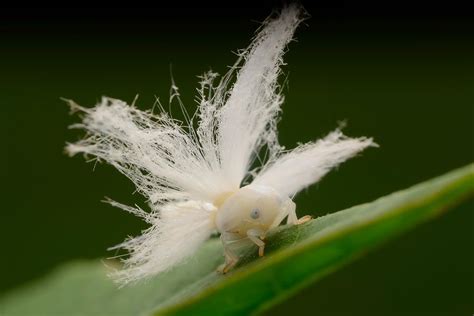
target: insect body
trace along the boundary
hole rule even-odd
[[[226,260],[221,269],[225,273],[238,262],[239,247],[254,243],[258,247],[260,256],[264,255],[265,237],[269,230],[279,225],[286,217],[289,224],[300,224],[310,219],[307,215],[298,220],[292,199],[298,192],[318,181],[333,168],[376,143],[369,138],[348,138],[338,129],[319,140],[298,146],[287,152],[278,144],[277,125],[283,100],[278,82],[283,53],[301,19],[302,9],[295,5],[285,8],[278,16],[266,20],[248,48],[239,54],[239,59],[226,75],[215,85],[217,74],[210,72],[203,74],[198,92],[199,106],[194,116],[185,115],[187,124],[183,124],[170,117],[159,104],[159,114],[141,110],[122,101],[105,97],[94,108],[83,108],[71,102],[72,108],[81,112],[83,121],[71,127],[86,130],[86,138],[68,145],[66,149],[71,155],[82,153],[113,165],[134,183],[138,191],[149,200],[150,212],[112,202],[116,206],[143,218],[151,226],[140,236],[128,239],[116,247],[126,249],[130,254],[124,261],[124,268],[116,272],[115,277],[123,284],[150,277],[168,269],[192,255],[216,230],[220,233]],[[266,152],[261,166],[254,170],[250,169],[261,152]],[[241,186],[245,179],[247,185]],[[176,92],[173,96],[179,98]]]
[[[287,216],[289,224],[296,224],[303,223],[311,218],[307,216],[300,220],[297,219],[295,210],[296,208],[295,204],[290,198],[281,196],[279,193],[270,187],[255,185],[248,185],[231,194],[218,209],[215,224],[221,235],[221,239],[223,243],[225,252],[226,262],[222,269],[225,273],[237,263],[239,249],[235,249],[235,245],[242,246],[239,242],[245,239],[249,240],[259,247],[259,255],[263,257],[265,244],[264,241],[266,235],[269,230],[278,226]]]

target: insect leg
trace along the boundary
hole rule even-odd
[[[299,225],[307,222],[313,218],[309,215],[306,215],[298,219],[297,217],[296,210],[296,205],[295,203],[291,203],[293,204],[289,205],[288,213],[287,224],[294,225]]]
[[[237,263],[239,259],[239,258],[231,249],[231,244],[239,240],[239,238],[234,236],[233,235],[233,234],[232,234],[225,233],[221,234],[221,240],[223,244],[224,248],[225,263],[223,265],[219,266],[217,270],[222,273],[224,274],[231,270]]]
[[[279,214],[278,214],[273,222],[270,226],[269,229],[275,228],[275,227],[279,226],[282,221],[283,221],[285,217],[287,217],[290,211],[290,210],[294,210],[296,207],[295,203],[290,199],[288,199],[284,202],[284,206],[279,210]]]
[[[256,229],[251,229],[247,231],[247,235],[249,239],[259,247],[259,255],[261,258],[264,254],[265,242],[260,238],[264,237],[264,235],[263,231]]]

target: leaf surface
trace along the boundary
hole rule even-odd
[[[219,239],[211,239],[198,251],[195,257],[147,282],[119,289],[106,275],[107,269],[101,261],[77,262],[64,265],[46,277],[9,294],[0,301],[0,315],[207,315],[217,312],[221,315],[250,314],[261,311],[330,273],[386,241],[452,208],[457,204],[474,195],[474,164],[465,167],[399,192],[394,193],[374,201],[321,217],[299,226],[289,227],[282,226],[268,236],[265,258],[257,259],[254,249],[246,255],[237,269],[223,277],[214,271],[223,262],[222,249]]]

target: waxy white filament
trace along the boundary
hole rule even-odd
[[[150,202],[151,212],[111,202],[111,203],[143,218],[151,226],[140,236],[129,239],[117,246],[129,250],[130,256],[124,260],[125,268],[115,273],[118,280],[123,284],[152,276],[169,268],[191,255],[215,230],[215,213],[224,196],[238,190],[245,180],[249,183],[272,188],[282,196],[291,198],[299,191],[321,179],[328,171],[370,146],[376,146],[370,138],[347,138],[338,129],[323,139],[284,152],[277,139],[277,122],[283,100],[278,83],[283,53],[301,19],[302,9],[294,5],[283,9],[277,17],[267,19],[249,47],[240,53],[238,60],[228,73],[216,83],[218,75],[211,72],[203,74],[199,91],[199,108],[195,116],[198,120],[196,131],[191,120],[184,124],[173,119],[160,107],[161,112],[155,115],[150,111],[142,111],[119,100],[104,97],[94,108],[83,108],[71,102],[72,106],[83,114],[82,122],[72,127],[87,130],[86,138],[76,143],[67,145],[67,151],[72,155],[79,153],[94,156],[111,164],[130,179]],[[266,150],[266,160],[259,169],[250,170],[258,153]]]

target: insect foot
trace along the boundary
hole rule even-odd
[[[312,216],[308,215],[306,215],[300,218],[296,221],[295,225],[300,225],[308,222],[312,220]]]

